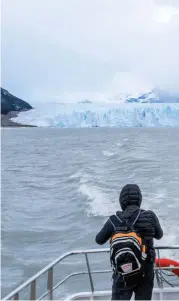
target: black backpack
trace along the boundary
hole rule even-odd
[[[116,219],[118,219],[118,226],[116,227],[111,220],[110,220],[114,228],[114,232],[111,238],[110,243],[110,255],[111,265],[115,274],[121,279],[125,286],[133,286],[137,285],[143,275],[143,271],[145,262],[147,256],[146,251],[146,247],[143,243],[143,241],[139,233],[135,232],[134,226],[142,210],[138,210],[137,213],[133,214],[131,218],[126,221],[122,221],[116,214]]]

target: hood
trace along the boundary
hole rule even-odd
[[[142,198],[141,190],[140,189],[138,185],[134,184],[127,184],[122,188],[119,199],[120,205],[123,211],[124,210],[129,206],[134,205],[135,205],[139,207],[141,206]]]

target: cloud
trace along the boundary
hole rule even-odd
[[[178,83],[179,77],[179,9],[178,1],[128,0],[37,0],[3,0],[3,16],[2,39],[5,83],[13,82],[15,87],[19,83],[23,84],[30,91],[40,89],[40,94],[43,88],[46,93],[68,92],[73,89],[82,90],[90,90],[105,89],[108,82],[111,89],[111,81],[116,83],[116,73],[119,78],[125,73],[132,73],[134,77],[140,78],[149,85],[156,85],[172,91],[179,91]],[[96,81],[92,80],[96,73]]]

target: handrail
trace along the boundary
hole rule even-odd
[[[67,276],[54,286],[53,289],[54,290],[56,289],[70,278],[75,276],[82,275],[86,275],[88,274],[88,270],[87,272],[83,271],[79,272],[72,273]],[[92,274],[108,273],[111,273],[111,270],[96,270],[98,271],[93,271]],[[42,300],[42,298],[46,297],[48,294],[48,292],[46,292],[38,298],[38,300]]]
[[[53,268],[59,263],[66,258],[73,255],[85,255],[86,259],[86,264],[88,269],[88,273],[90,281],[92,293],[94,290],[93,285],[90,268],[88,260],[88,254],[101,253],[107,253],[111,250],[108,248],[104,248],[102,249],[94,249],[80,250],[76,250],[64,253],[49,264],[26,281],[3,298],[1,299],[4,300],[8,300],[14,298],[14,300],[19,300],[19,293],[25,288],[30,285],[31,286],[30,293],[30,300],[36,300],[36,281],[39,277],[47,272],[48,272],[48,276],[47,287],[48,290],[46,295],[49,293],[50,300],[53,300],[53,291],[55,287],[57,286],[53,287]],[[158,250],[162,250],[171,249],[169,250],[179,249],[179,245],[171,246],[166,246],[168,245],[164,246],[156,246],[155,249]],[[160,267],[155,270],[161,269]]]
[[[105,253],[109,252],[109,249],[105,248],[103,249],[96,249],[80,250],[76,250],[68,252],[67,252],[63,254],[53,261],[48,265],[38,272],[33,276],[26,281],[14,290],[9,294],[2,299],[2,300],[6,300],[10,299],[15,295],[21,291],[26,287],[36,280],[42,275],[46,273],[50,269],[57,265],[60,262],[69,256],[74,255],[86,254],[99,253]]]

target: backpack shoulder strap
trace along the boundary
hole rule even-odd
[[[121,224],[122,223],[124,222],[117,216],[117,213],[115,216]]]
[[[109,220],[111,223],[115,231],[115,226],[110,217]]]
[[[123,222],[117,215],[118,214],[114,215],[115,219],[116,217],[119,223],[120,222],[121,225]],[[112,221],[110,217],[109,219],[110,221],[113,226],[114,230],[118,229],[117,228],[117,226],[115,226],[115,225]]]
[[[140,209],[136,212],[138,213],[133,214],[128,220],[129,221],[124,221],[116,215],[114,215],[116,219],[117,217],[118,222],[120,222],[120,225],[124,223],[125,224],[130,225],[128,226],[134,227],[135,224],[141,213],[141,209]],[[114,230],[116,230],[117,226],[115,226],[115,225],[112,221],[110,217],[109,219],[110,221],[113,226]]]
[[[128,220],[128,224],[131,226],[134,226],[139,217],[141,213],[141,209],[139,209],[136,214],[132,215],[132,217]]]

